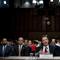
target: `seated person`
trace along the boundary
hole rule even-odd
[[[0,45],[0,57],[2,57],[13,56],[13,49],[10,44],[9,46],[8,43],[8,42],[6,38],[3,38],[2,43]]]
[[[18,43],[15,48],[16,54],[18,56],[30,56],[31,48],[28,46],[24,44],[24,38],[23,37],[19,37],[18,39]]]
[[[57,46],[56,44],[54,51],[54,56],[60,56],[60,46]]]
[[[39,56],[39,54],[53,54],[54,52],[54,46],[53,46],[49,44],[49,40],[47,36],[43,35],[45,36],[42,36],[41,40],[42,44],[38,47],[35,53],[35,55]]]

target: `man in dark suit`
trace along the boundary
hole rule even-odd
[[[18,56],[29,56],[31,51],[31,48],[26,45],[24,45],[24,41],[23,37],[19,37],[18,40],[18,44],[16,49],[17,55]]]
[[[55,46],[54,55],[55,56],[60,56],[60,46]]]
[[[54,46],[49,45],[49,40],[47,36],[42,36],[41,40],[42,39],[41,43],[42,41],[42,43],[37,49],[35,54],[38,56],[40,55],[38,54],[53,54],[54,52]]]
[[[1,45],[0,43],[0,57],[5,57],[14,55],[13,54],[13,48],[9,45],[7,44],[8,42],[6,38],[3,38],[2,43]]]

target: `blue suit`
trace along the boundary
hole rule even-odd
[[[13,50],[12,46],[6,45],[5,49],[4,50],[4,54],[3,51],[3,45],[0,45],[0,57],[2,57],[13,56],[13,52],[14,48]]]

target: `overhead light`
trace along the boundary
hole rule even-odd
[[[27,0],[24,4],[24,7],[28,7],[26,8],[30,7],[30,4]]]
[[[2,2],[5,4],[7,4],[7,2],[5,1]]]
[[[43,0],[40,0],[39,3],[39,4],[43,4],[44,3]]]
[[[48,24],[46,25],[50,25],[50,21],[45,22]]]
[[[59,1],[60,3],[60,0]]]
[[[53,2],[53,0],[50,0],[50,2]]]
[[[38,2],[36,0],[32,0],[34,1],[31,3],[35,4]]]

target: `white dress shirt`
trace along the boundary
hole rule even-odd
[[[21,56],[21,50],[23,45],[18,45],[19,49],[19,56]]]
[[[50,54],[49,45],[47,46],[43,46],[43,52],[45,52],[45,48],[47,48],[46,51],[47,49],[47,54]]]
[[[56,45],[60,47],[60,43],[56,43]]]
[[[7,45],[4,46],[3,44],[2,51],[4,57],[6,47]]]

